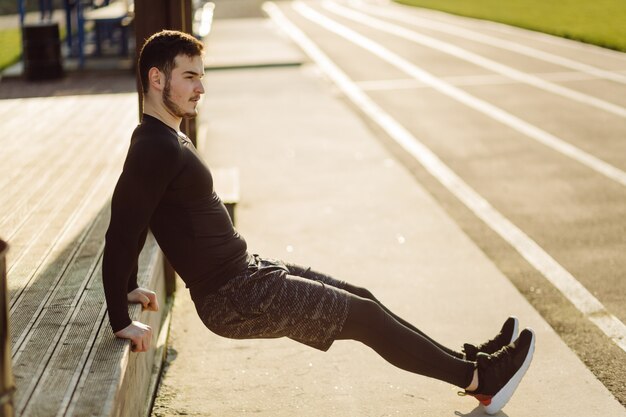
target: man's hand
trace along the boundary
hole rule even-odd
[[[146,352],[150,347],[152,336],[152,331],[151,327],[142,323],[134,320],[130,325],[114,333],[116,337],[131,340],[131,350],[134,352]]]
[[[127,296],[128,301],[132,303],[138,303],[142,304],[144,310],[154,311],[158,311],[159,307],[156,292],[143,288],[139,287],[128,293]]]

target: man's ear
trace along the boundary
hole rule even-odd
[[[165,77],[163,73],[156,67],[151,67],[148,73],[148,77],[149,83],[151,87],[158,91],[162,91],[165,85]]]

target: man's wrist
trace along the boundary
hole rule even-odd
[[[127,327],[132,324],[132,320],[129,318],[127,318],[127,320],[122,322],[116,323],[111,323],[111,325],[113,333],[116,333],[126,328]]]
[[[127,286],[127,293],[129,293],[138,288],[139,288],[139,286],[136,281],[137,280],[130,279]]]

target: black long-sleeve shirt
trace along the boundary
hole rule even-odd
[[[106,236],[102,273],[105,294],[111,326],[114,332],[123,329],[131,323],[128,312],[127,293],[136,288],[137,260],[145,241],[149,226],[167,258],[193,294],[207,293],[215,290],[231,277],[245,270],[248,258],[246,242],[236,231],[224,205],[214,191],[212,175],[189,140],[154,117],[144,115],[141,124],[135,129],[121,175],[114,191],[111,204],[111,220]]]

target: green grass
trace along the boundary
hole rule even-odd
[[[0,71],[19,61],[22,52],[21,39],[21,34],[19,28],[10,29],[0,30]]]
[[[20,60],[22,55],[22,38],[20,28],[15,28],[13,29],[0,29],[0,71],[1,71],[14,64]],[[63,42],[65,38],[65,28],[60,28],[60,34],[59,34],[61,42]]]
[[[620,0],[394,0],[400,3],[434,9],[454,14],[499,22],[576,40],[626,52],[626,0]]]

